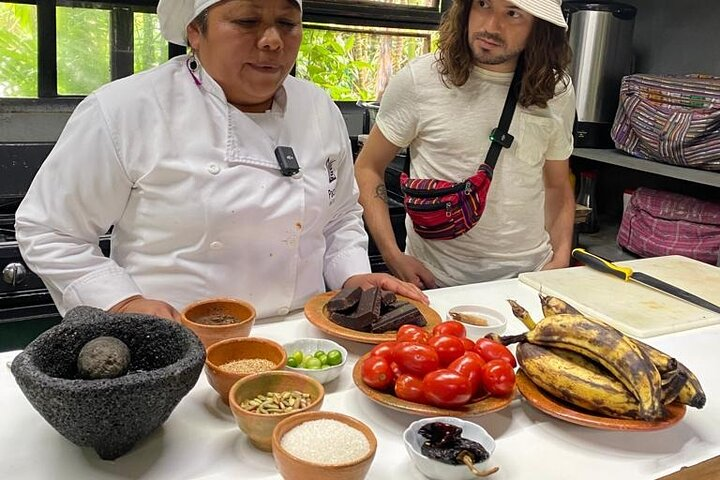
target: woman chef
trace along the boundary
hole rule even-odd
[[[146,313],[177,319],[179,307],[208,296],[235,296],[253,303],[259,317],[286,314],[326,288],[378,286],[427,302],[418,288],[381,273],[371,275],[348,134],[340,112],[324,92],[307,82],[287,76],[296,59],[302,37],[301,0],[159,0],[158,13],[162,32],[167,41],[192,47],[192,54],[174,58],[157,68],[105,85],[79,104],[16,213],[17,239],[27,265],[42,277],[61,313],[81,304],[117,311]],[[97,239],[113,225],[111,258],[103,257]]]

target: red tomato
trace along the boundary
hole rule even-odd
[[[414,325],[407,324],[401,326],[398,330],[396,337],[397,342],[409,342],[420,343],[425,344],[430,335],[424,328]]]
[[[403,374],[403,373],[399,366],[396,362],[392,361],[390,364],[391,369],[394,375],[396,381],[398,377]]]
[[[428,341],[428,345],[436,350],[439,357],[440,365],[445,368],[448,365],[454,360],[464,354],[465,350],[463,343],[458,337],[447,335],[439,335],[431,337]]]
[[[394,390],[396,396],[404,400],[420,403],[426,403],[425,397],[423,391],[423,381],[420,379],[411,375],[405,374],[401,374],[397,379],[395,383]]]
[[[503,360],[497,359],[487,362],[482,368],[482,382],[485,388],[491,395],[498,396],[505,396],[512,393],[515,383],[515,373],[510,364]]]
[[[364,382],[371,387],[379,390],[383,390],[391,386],[394,379],[394,375],[389,363],[384,358],[377,356],[370,356],[364,360],[361,369],[361,375]]]
[[[436,325],[433,329],[433,336],[440,335],[449,335],[459,337],[466,337],[466,330],[465,326],[461,323],[456,321],[446,321]]]
[[[478,353],[468,351],[463,355],[452,362],[448,367],[449,370],[453,370],[467,378],[470,384],[473,397],[483,385],[482,380],[482,368],[486,362]]]
[[[489,361],[497,359],[503,360],[509,363],[513,368],[517,366],[515,358],[508,348],[501,344],[487,338],[480,338],[476,341],[475,350],[484,360]]]
[[[370,352],[370,356],[379,356],[385,359],[386,361],[391,362],[393,361],[393,352],[397,342],[384,342],[375,346]]]
[[[462,342],[466,351],[475,351],[475,342],[466,337],[459,338]]]
[[[438,353],[428,345],[404,342],[397,345],[394,352],[394,358],[402,372],[421,377],[430,372],[439,368],[439,360]]]
[[[424,394],[429,403],[438,407],[451,408],[462,406],[470,400],[472,396],[470,384],[467,378],[454,371],[446,369],[440,369],[429,373],[422,379],[422,385]]]

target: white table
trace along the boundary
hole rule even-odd
[[[693,370],[701,380],[709,401],[703,410],[688,409],[687,415],[681,422],[666,430],[639,433],[602,431],[574,425],[547,416],[517,398],[503,411],[471,419],[484,427],[498,441],[493,460],[502,468],[492,479],[570,480],[587,479],[653,479],[720,454],[720,378],[716,370],[720,362],[720,325],[650,339],[649,343],[675,356]],[[100,460],[93,450],[76,446],[62,437],[34,411],[17,386],[9,369],[9,363],[18,352],[5,352],[0,358],[0,479],[102,479],[141,478],[157,480],[170,479],[279,479],[271,454],[255,450],[235,424],[231,412],[219,399],[202,374],[196,386],[179,404],[166,423],[124,456],[112,462]],[[350,353],[349,363],[339,379],[329,384],[323,409],[343,412],[360,419],[372,428],[378,439],[378,449],[368,479],[425,479],[412,465],[404,449],[401,436],[407,425],[418,417],[390,410],[367,399],[352,383],[352,364],[372,346],[340,340]],[[509,319],[507,334],[521,333],[526,329],[513,317],[505,299],[514,298],[537,318],[541,317],[537,292],[515,280],[508,280],[430,291],[431,304],[443,317],[452,305],[476,303],[500,309]],[[283,343],[296,338],[326,336],[305,319],[302,312],[294,312],[284,318],[259,321],[251,332],[253,336],[267,337]]]

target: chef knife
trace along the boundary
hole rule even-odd
[[[648,286],[685,301],[720,314],[720,307],[693,294],[644,273],[633,271],[631,268],[617,265],[596,255],[590,253],[581,248],[577,248],[572,251],[572,257],[584,264],[592,268],[601,272],[608,273],[626,281],[633,281]]]

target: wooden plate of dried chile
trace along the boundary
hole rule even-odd
[[[397,330],[392,330],[382,333],[373,333],[360,331],[338,325],[329,318],[329,312],[327,308],[327,302],[339,292],[333,291],[319,294],[313,297],[305,304],[304,312],[307,319],[320,330],[332,336],[361,343],[374,344],[378,344],[387,341],[395,341]],[[415,306],[425,318],[426,324],[424,328],[429,332],[438,324],[442,321],[440,315],[428,306],[414,300],[398,295],[397,299],[404,302],[407,302]]]
[[[373,401],[383,406],[402,412],[425,417],[442,416],[464,417],[479,416],[495,412],[505,408],[515,398],[517,391],[505,397],[495,397],[489,396],[473,401],[455,409],[443,408],[404,400],[395,396],[389,391],[382,391],[376,390],[366,384],[362,378],[362,362],[370,356],[370,351],[357,360],[353,370],[353,380],[360,391]]]
[[[588,411],[557,399],[539,388],[522,371],[518,371],[516,378],[517,389],[529,403],[539,410],[553,417],[578,425],[603,430],[626,431],[653,431],[667,428],[679,422],[684,416],[686,412],[686,406],[677,402],[666,405],[666,414],[663,418],[656,420],[644,420],[624,418],[615,418]]]

